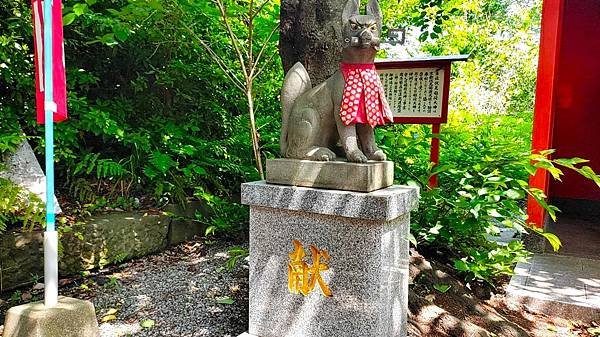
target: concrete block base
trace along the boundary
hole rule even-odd
[[[93,304],[91,302],[65,297],[59,297],[57,306],[49,309],[45,308],[44,303],[40,302],[31,303],[15,307],[9,309],[6,315],[3,336],[6,337],[95,337],[99,336],[99,332]]]
[[[407,332],[409,244],[408,240],[410,211],[415,208],[418,200],[418,190],[414,188],[395,186],[369,193],[362,193],[275,185],[259,182],[242,184],[242,202],[250,205],[250,301],[249,334],[241,336],[280,337],[405,337]],[[302,286],[310,283],[309,292],[303,295]],[[303,271],[307,274],[299,275]]]
[[[273,159],[267,160],[266,167],[266,179],[268,183],[296,186],[312,187],[363,192],[369,192],[391,186],[393,184],[394,172],[394,164],[390,161],[378,162],[380,161],[370,161],[364,164],[358,163],[352,163],[344,161],[317,161],[290,159]]]

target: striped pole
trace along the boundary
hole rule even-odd
[[[53,0],[45,0],[43,9],[44,15],[44,94],[45,100],[44,104],[45,116],[45,156],[46,178],[46,231],[44,235],[44,274],[45,294],[44,301],[46,308],[56,307],[58,299],[58,237],[55,226],[54,183],[54,138],[53,131],[54,124],[53,115],[57,110],[57,106],[54,101],[53,88],[53,49],[52,12]]]

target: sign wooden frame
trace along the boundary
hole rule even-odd
[[[377,71],[392,69],[416,69],[420,68],[424,69],[431,68],[443,69],[443,80],[441,106],[441,116],[427,117],[416,116],[398,117],[394,116],[394,123],[417,124],[441,124],[447,122],[449,94],[451,71],[451,64],[455,61],[463,61],[468,59],[469,55],[457,55],[453,56],[431,57],[399,60],[387,59],[374,61]]]

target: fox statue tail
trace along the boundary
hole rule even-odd
[[[294,104],[297,98],[305,92],[311,89],[312,87],[311,81],[308,73],[304,66],[298,61],[287,73],[285,77],[281,91],[282,115],[282,123],[280,141],[280,145],[281,155],[285,158],[288,145],[288,121]]]

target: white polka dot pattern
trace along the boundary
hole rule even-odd
[[[393,120],[391,111],[387,102],[379,76],[375,69],[374,64],[353,64],[341,63],[341,70],[345,80],[345,85],[340,110],[340,118],[345,125],[349,125],[354,123],[363,124],[368,124],[374,127],[378,125],[383,125]]]

